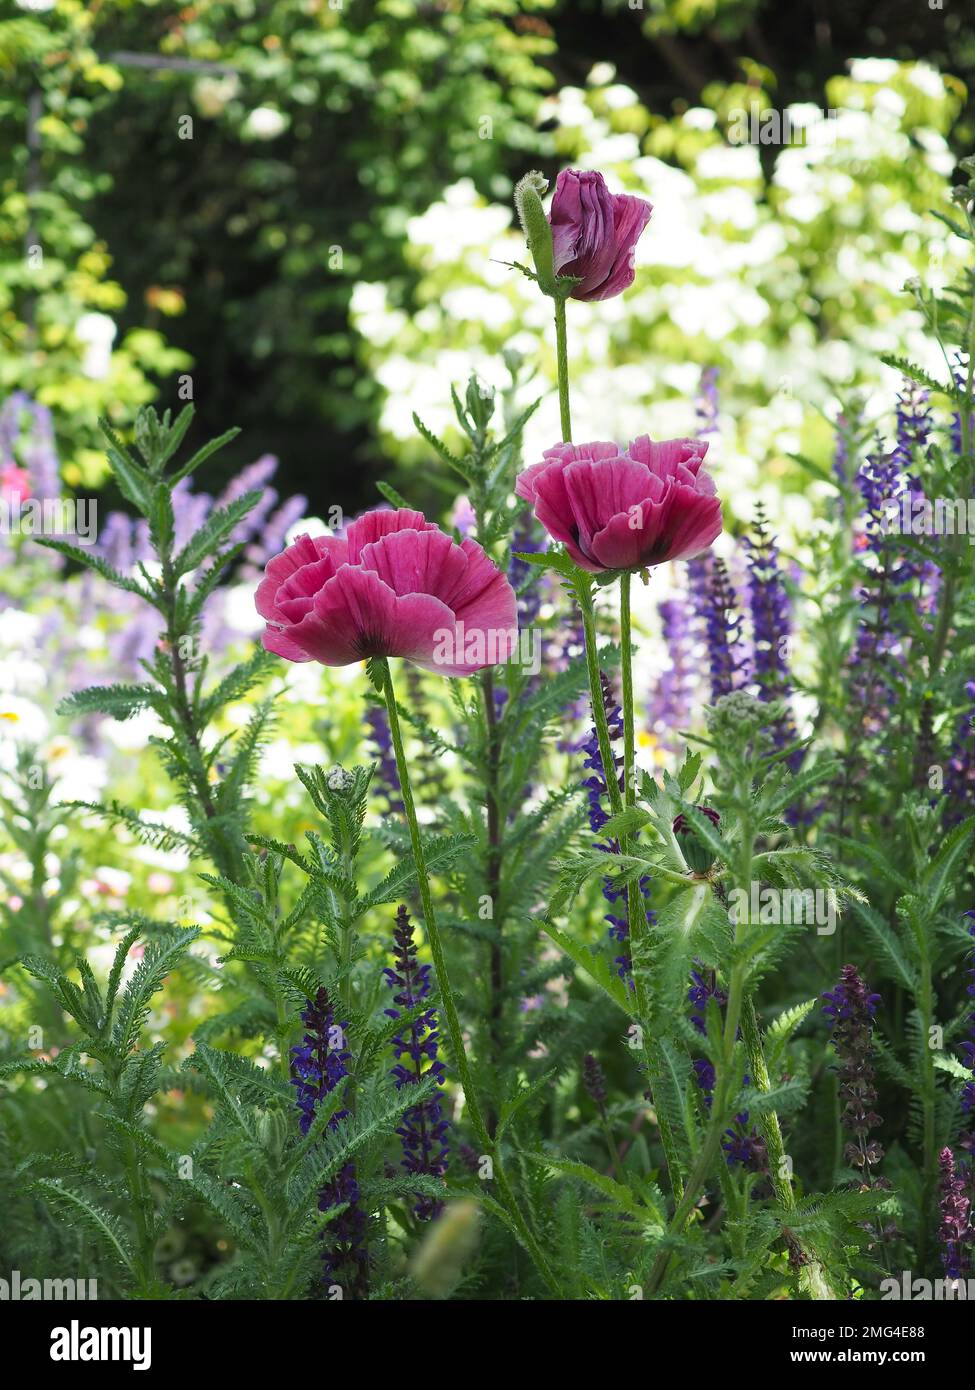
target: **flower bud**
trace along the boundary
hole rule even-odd
[[[687,817],[682,813],[673,821],[673,832],[679,842],[685,861],[694,872],[702,874],[707,872],[715,862],[715,855],[707,844],[701,839]],[[720,817],[716,811],[709,807],[697,806],[697,810],[717,827],[720,823]]]

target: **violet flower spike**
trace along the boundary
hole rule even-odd
[[[599,835],[610,817],[605,807],[610,794],[594,724],[580,747],[587,754],[583,766],[593,773],[583,784],[588,793],[590,827],[593,835]],[[629,940],[629,924],[627,916],[627,889],[614,889],[612,874],[603,879],[602,895],[615,910],[606,915],[611,941],[625,947]],[[615,699],[610,682],[604,673],[600,673],[604,704],[611,745],[618,744],[623,734],[621,710]],[[617,974],[633,989],[631,957],[625,950],[614,958]],[[608,854],[620,854],[619,840],[596,840],[595,847]],[[622,757],[614,752],[615,773],[622,790]],[[649,894],[650,882],[647,876],[640,880],[640,889],[645,902]],[[646,918],[649,925],[656,921],[654,911],[647,906]],[[616,904],[622,899],[621,915],[617,915]]]
[[[939,1235],[942,1245],[942,1258],[947,1278],[951,1280],[962,1279],[969,1266],[968,1246],[973,1235],[970,1220],[971,1203],[965,1192],[964,1178],[956,1170],[952,1149],[945,1147],[939,1155],[940,1182],[940,1195],[939,1206],[940,1218]]]
[[[449,1151],[447,1143],[448,1121],[443,1115],[441,1095],[437,1091],[406,1110],[397,1129],[404,1155],[401,1165],[408,1173],[444,1179]],[[433,1078],[438,1087],[444,1084],[445,1068],[438,1058],[439,1036],[437,1010],[431,1004],[391,1040],[397,1064],[391,1070],[397,1090],[418,1085],[427,1078]],[[383,970],[387,981],[394,991],[393,1000],[398,1007],[384,1010],[388,1018],[399,1019],[402,1010],[413,1012],[427,1000],[431,992],[431,965],[419,964],[410,915],[405,905],[399,905],[394,932],[394,965]],[[435,1218],[443,1209],[443,1201],[423,1193],[412,1208],[417,1219],[425,1221]]]
[[[849,964],[842,968],[840,979],[833,991],[824,994],[823,1013],[832,1020],[832,1042],[836,1054],[841,1106],[840,1123],[853,1137],[843,1148],[847,1161],[862,1172],[864,1181],[871,1186],[871,1169],[881,1161],[885,1152],[879,1142],[869,1136],[882,1122],[882,1117],[871,1108],[877,1097],[872,1056],[873,1016],[881,997],[870,992],[854,966]]]
[[[308,1133],[320,1103],[348,1080],[351,1056],[345,1045],[347,1024],[337,1024],[327,991],[322,987],[300,1013],[307,1028],[301,1043],[291,1048],[291,1073],[303,1136]],[[321,1235],[323,1282],[329,1284],[348,1277],[353,1294],[365,1293],[368,1275],[368,1256],[365,1239],[366,1215],[360,1204],[355,1164],[350,1161],[319,1190],[318,1207],[321,1212],[347,1202],[347,1208],[324,1228]],[[332,1131],[349,1113],[348,1109],[339,1109],[329,1119],[326,1126]]]

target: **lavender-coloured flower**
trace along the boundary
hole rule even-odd
[[[270,515],[260,531],[253,535],[244,552],[245,563],[242,567],[242,577],[249,580],[258,577],[271,557],[285,548],[290,533],[307,515],[308,500],[304,495],[296,494],[287,499]]]
[[[939,1202],[940,1220],[939,1235],[942,1246],[942,1258],[947,1278],[960,1280],[965,1274],[969,1265],[968,1247],[973,1235],[970,1219],[971,1207],[970,1198],[966,1195],[964,1178],[956,1169],[952,1150],[946,1146],[941,1152],[939,1158],[940,1182],[940,1198]]]
[[[966,971],[968,978],[966,993],[970,1003],[970,1011],[968,1015],[968,1036],[961,1046],[964,1062],[970,1074],[963,1087],[960,1101],[966,1128],[960,1140],[960,1147],[968,1154],[968,1178],[975,1181],[975,950],[972,951]],[[975,939],[975,910],[970,910],[964,914],[970,924],[968,928],[969,934]]]
[[[697,438],[718,433],[719,396],[718,387],[719,369],[713,365],[702,370],[695,407],[697,422]]]
[[[961,391],[966,390],[967,378],[967,355],[957,349],[953,355],[952,368],[952,374],[956,388]],[[962,456],[964,445],[961,410],[953,413],[950,433],[953,450],[957,455]],[[968,424],[968,435],[970,442],[975,436],[975,415],[969,415]]]
[[[767,1166],[767,1151],[763,1140],[751,1124],[748,1110],[735,1114],[731,1126],[724,1131],[722,1146],[729,1167],[741,1166],[751,1172],[760,1173],[765,1171]],[[703,1036],[707,1035],[706,1016],[708,1004],[712,999],[722,1010],[727,1003],[727,995],[718,987],[715,972],[707,969],[698,962],[698,967],[691,971],[691,984],[687,997],[692,1007],[690,1019],[696,1031]],[[714,1065],[708,1058],[697,1058],[692,1063],[696,1083],[702,1094],[704,1106],[709,1111],[712,1106],[716,1077]],[[750,1086],[750,1078],[746,1075],[743,1079],[744,1087]]]
[[[712,969],[702,974],[705,968],[701,965],[700,969],[691,970],[691,985],[687,997],[692,1006],[691,1021],[697,1032],[706,1037],[706,1012],[709,1001],[713,998],[721,1009],[727,1002],[727,995],[718,987],[715,973]]]
[[[262,532],[278,500],[278,493],[269,484],[277,468],[277,458],[267,453],[243,468],[228,484],[214,504],[219,508],[226,508],[250,491],[258,491],[261,495],[257,503],[231,533],[230,540],[235,544],[248,540],[252,536]]]
[[[975,802],[975,680],[965,684],[965,693],[971,703],[959,719],[950,748],[945,771],[944,788],[946,798],[945,817],[946,823],[950,826],[958,822],[971,813]]]
[[[306,1030],[301,1043],[291,1048],[291,1078],[295,1091],[302,1135],[308,1133],[320,1103],[348,1080],[351,1056],[346,1047],[347,1024],[337,1023],[327,991],[320,987],[314,1000],[308,1000],[301,1014]],[[345,1202],[349,1205],[322,1230],[323,1281],[327,1283],[347,1277],[353,1294],[361,1294],[365,1290],[368,1272],[368,1257],[365,1241],[366,1215],[360,1204],[355,1164],[349,1162],[319,1190],[318,1209],[324,1212]],[[348,1109],[340,1108],[328,1119],[327,1128],[334,1129],[349,1113]]]
[[[607,1095],[605,1076],[601,1065],[596,1057],[588,1052],[583,1059],[582,1072],[583,1085],[587,1093],[601,1115],[605,1118]]]
[[[61,496],[60,471],[52,412],[48,407],[33,399],[25,391],[15,391],[0,405],[0,469],[22,465],[29,482],[29,495],[39,500],[55,499]]]
[[[519,558],[519,554],[542,553],[547,549],[547,540],[526,510],[517,520],[511,539],[511,556],[508,567],[508,580],[516,594],[519,629],[529,629],[537,622],[542,601],[541,579],[543,572],[539,567]]]
[[[377,760],[377,781],[386,798],[388,809],[395,812],[403,812],[399,778],[386,710],[381,705],[369,705],[366,710],[365,718],[369,731],[371,747]]]
[[[840,1123],[853,1137],[844,1147],[844,1155],[853,1166],[861,1170],[867,1183],[871,1182],[870,1169],[880,1162],[884,1152],[882,1146],[869,1136],[883,1121],[872,1107],[877,1098],[872,1057],[873,1016],[881,997],[870,992],[854,966],[849,964],[842,968],[840,979],[833,990],[824,994],[823,1012],[832,1022],[832,1042],[836,1054],[841,1108]]]
[[[743,619],[725,562],[718,557],[711,554],[693,559],[688,566],[691,593],[697,618],[703,630],[708,657],[712,702],[738,689],[744,682],[747,664],[743,633]]]
[[[583,765],[593,774],[583,783],[588,794],[590,828],[594,836],[600,835],[609,818],[609,789],[598,741],[597,731],[594,724],[580,747],[587,754]],[[629,940],[629,930],[627,896],[629,888],[614,889],[612,875],[603,880],[603,896],[614,910],[606,915],[611,940],[616,944],[625,947]],[[611,685],[604,673],[600,673],[602,692],[611,746],[618,744],[624,735],[621,710],[615,699]],[[632,963],[628,952],[624,949],[614,960],[619,977],[633,987],[631,975]],[[595,847],[608,854],[620,854],[619,840],[596,840]],[[614,771],[619,787],[623,789],[622,757],[614,749]],[[649,878],[640,879],[640,890],[645,902],[649,893]],[[649,924],[655,923],[655,913],[647,906],[646,919]],[[622,902],[619,915],[616,910],[617,902]]]
[[[748,592],[753,638],[752,676],[762,701],[789,701],[793,691],[787,659],[791,637],[791,607],[779,563],[777,544],[769,529],[763,508],[758,507],[752,535],[745,538],[749,575]],[[797,736],[794,720],[788,710],[772,724],[770,731],[776,748],[782,749],[794,744]],[[804,753],[798,748],[787,759],[791,770],[798,771]]]
[[[941,580],[938,567],[889,534],[892,522],[906,513],[911,522],[915,505],[925,497],[914,468],[928,448],[932,424],[926,393],[908,382],[897,397],[895,445],[887,451],[880,442],[862,464],[855,479],[863,501],[854,546],[863,559],[865,574],[859,593],[861,613],[849,666],[851,706],[858,711],[861,734],[875,736],[887,726],[899,683],[903,680],[909,662],[914,611],[930,612]]]
[[[676,752],[678,730],[687,727],[693,710],[693,700],[697,682],[697,674],[692,652],[693,637],[688,606],[683,596],[676,595],[658,604],[664,644],[670,661],[669,667],[662,672],[647,711],[647,726],[659,744]]]
[[[737,1164],[749,1171],[759,1173],[767,1169],[767,1151],[764,1141],[753,1126],[749,1127],[749,1113],[745,1111],[735,1117],[733,1125],[725,1130],[722,1145],[729,1167],[733,1167]]]
[[[852,431],[851,423],[844,413],[840,413],[835,420],[835,437],[833,461],[833,472],[842,489],[846,488],[851,481],[849,472]]]
[[[443,1116],[441,1094],[437,1091],[405,1110],[397,1131],[404,1155],[401,1166],[409,1173],[442,1179],[446,1173],[449,1150],[447,1143],[448,1120]],[[391,1072],[398,1090],[432,1078],[438,1087],[443,1085],[445,1077],[444,1065],[438,1059],[439,1036],[437,1010],[430,1004],[391,1040],[396,1062]],[[387,1016],[397,1020],[403,1011],[412,1012],[424,1005],[431,992],[431,965],[418,963],[412,923],[406,905],[399,905],[394,932],[394,964],[383,971],[393,991],[394,1008],[385,1009]],[[413,1209],[418,1220],[429,1220],[440,1214],[444,1202],[424,1194],[417,1199]]]

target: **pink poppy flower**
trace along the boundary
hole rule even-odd
[[[584,301],[600,300],[618,295],[632,284],[635,274],[633,262],[635,246],[651,216],[652,204],[633,196],[611,194],[601,174],[593,171],[563,170],[558,177],[549,215],[553,238],[554,269],[560,275],[581,277],[581,281],[571,292],[570,297]]]
[[[417,511],[376,509],[351,522],[344,536],[311,538],[304,534],[269,562],[255,596],[256,609],[268,624],[262,636],[265,648],[293,662],[317,661],[330,666],[348,665],[374,656],[399,656],[440,674],[460,676],[510,659],[517,641],[516,597],[510,584],[477,543],[467,538],[459,545]]]
[[[30,478],[27,471],[12,463],[0,469],[0,496],[8,498],[16,504],[30,496]]]
[[[722,529],[721,510],[712,479],[701,469],[708,443],[685,439],[654,442],[642,435],[624,452],[615,443],[561,444],[546,451],[542,461],[528,468],[517,478],[516,493],[532,504],[535,515],[553,538],[563,543],[575,563],[591,573],[621,570],[639,570],[669,561],[691,558],[709,547]]]

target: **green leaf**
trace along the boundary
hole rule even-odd
[[[195,569],[204,561],[212,557],[222,544],[259,501],[262,494],[257,490],[250,490],[228,506],[214,510],[173,562],[174,574],[178,577]]]
[[[119,1054],[125,1054],[135,1046],[149,1012],[151,997],[161,989],[166,978],[190,944],[198,938],[200,933],[197,927],[176,930],[170,934],[148,944],[141,960],[119,1001],[113,1033],[113,1042]]]
[[[935,392],[946,397],[955,404],[962,406],[965,402],[965,393],[953,386],[944,384],[916,364],[905,358],[894,355],[880,354],[880,360],[886,365],[900,372],[905,376]]]
[[[36,544],[55,551],[97,573],[115,587],[135,594],[149,602],[155,602],[154,595],[136,580],[124,575],[109,564],[104,558],[88,549],[58,539],[47,537],[35,537]]]
[[[82,801],[73,801],[62,804],[73,809],[84,810],[102,817],[114,826],[123,826],[132,832],[140,842],[165,852],[184,849],[195,855],[200,852],[197,843],[192,835],[163,823],[145,821],[132,809],[114,800],[107,804],[94,803]]]
[[[905,955],[901,941],[881,915],[868,904],[853,902],[853,911],[868,931],[891,978],[900,982],[913,996],[917,992],[919,981],[914,966]]]
[[[525,563],[541,569],[548,569],[553,570],[568,579],[575,580],[580,573],[584,574],[565,552],[553,549],[542,552],[513,552],[513,557]]]
[[[385,499],[398,509],[405,509],[410,510],[409,505],[400,493],[388,483],[380,480],[376,482],[376,488]]]
[[[494,1140],[498,1143],[518,1114],[547,1087],[551,1084],[557,1073],[556,1069],[550,1069],[539,1076],[529,1085],[521,1085],[515,1095],[503,1101]]]
[[[219,436],[205,444],[185,463],[169,477],[170,484],[174,485],[197,469],[200,465],[240,434],[240,428],[233,427]]]
[[[445,463],[461,476],[466,482],[470,483],[474,480],[472,472],[457,456],[453,454],[442,440],[424,425],[419,416],[414,412],[412,417],[415,428],[429,445],[434,449],[441,459]]]
[[[258,1148],[259,1142],[253,1117],[245,1108],[243,1097],[248,1088],[242,1081],[240,1069],[234,1064],[242,1060],[235,1055],[218,1050],[198,1041],[193,1053],[184,1063],[184,1068],[193,1068],[204,1076],[215,1099],[219,1103],[222,1112],[239,1130],[244,1138]]]
[[[154,687],[147,685],[117,685],[97,686],[72,692],[57,705],[57,714],[68,717],[81,717],[93,713],[102,713],[121,722],[129,719],[147,708],[159,708],[159,693]]]
[[[527,1152],[523,1155],[528,1161],[579,1181],[599,1192],[606,1197],[615,1209],[645,1225],[649,1224],[662,1230],[663,1224],[662,1213],[638,1200],[630,1188],[601,1173],[582,1162],[550,1157],[542,1153]]]
[[[975,827],[975,815],[954,826],[944,840],[934,859],[927,869],[922,880],[922,891],[926,901],[927,910],[933,915],[939,908],[947,893],[957,880],[957,869],[967,854]]]
[[[625,1014],[629,1017],[632,1011],[632,1002],[623,983],[613,971],[605,955],[596,953],[543,919],[535,918],[533,923],[547,935],[604,994]]]
[[[133,1267],[133,1256],[122,1230],[118,1218],[95,1203],[84,1193],[68,1187],[56,1178],[41,1178],[30,1184],[30,1190],[37,1192],[51,1205],[57,1208],[70,1227],[82,1230],[92,1237],[112,1259],[131,1272]]]
[[[357,913],[362,913],[374,907],[400,899],[412,886],[416,879],[416,867],[411,853],[399,861],[382,882],[365,895],[357,905]],[[431,838],[423,841],[423,854],[428,871],[444,869],[478,841],[474,833]]]
[[[152,484],[143,467],[138,464],[122,443],[106,419],[100,422],[102,430],[109,442],[107,456],[111,470],[121,493],[144,517],[150,518],[152,510]]]
[[[766,815],[775,816],[788,807],[795,806],[808,791],[824,782],[828,782],[837,775],[840,769],[840,761],[833,758],[824,758],[817,761],[797,774],[786,778],[782,786],[762,807]]]
[[[769,1044],[770,1057],[780,1055],[785,1045],[799,1027],[817,1005],[818,997],[813,998],[785,1010],[776,1017],[766,1031],[766,1038]]]
[[[249,659],[235,666],[204,699],[200,706],[199,720],[202,725],[207,724],[214,715],[225,706],[243,698],[266,678],[275,667],[275,656],[259,645]]]

